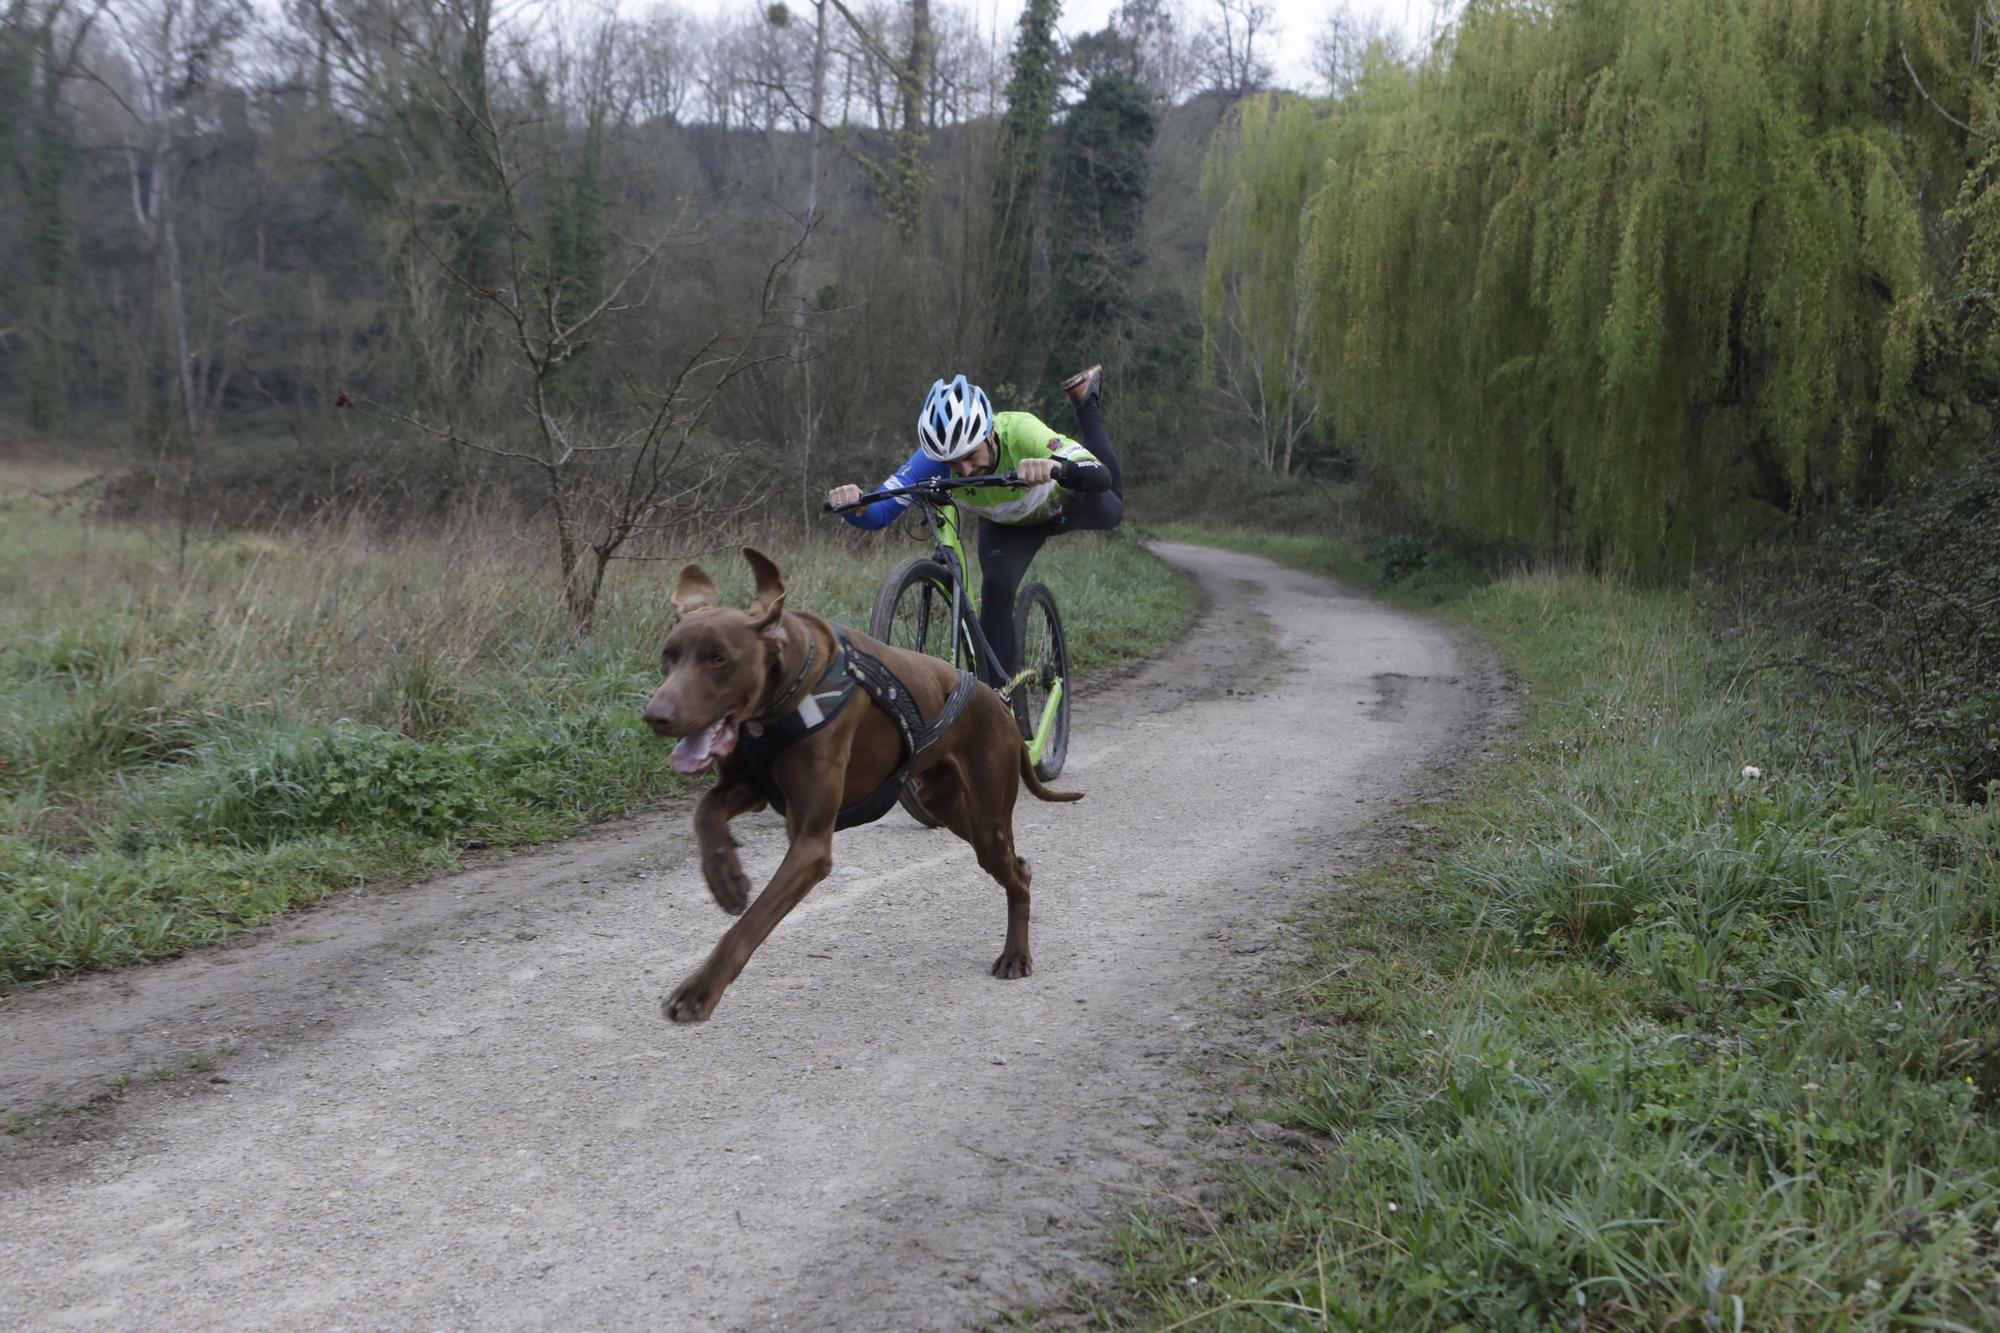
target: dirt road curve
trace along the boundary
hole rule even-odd
[[[1106,1219],[1187,1149],[1188,1102],[1217,991],[1268,960],[1284,912],[1328,863],[1362,854],[1365,824],[1481,731],[1489,679],[1441,629],[1249,557],[1163,545],[1212,601],[1190,637],[1146,668],[1080,698],[1066,786],[1089,793],[1080,805],[1020,804],[1017,840],[1034,867],[1033,978],[1001,983],[986,974],[1004,933],[1004,898],[959,842],[893,815],[835,840],[836,872],[775,933],[705,1027],[670,1027],[658,1004],[726,926],[699,879],[684,809],[630,820],[573,842],[414,888],[304,913],[246,946],[0,1002],[0,1108],[85,1100],[124,1072],[141,1076],[120,1106],[79,1122],[69,1141],[0,1141],[0,1327],[581,1328],[929,1328],[957,1326],[1024,1298],[1087,1256]],[[781,855],[781,826],[765,813],[738,822],[747,870],[761,884]],[[147,1071],[219,1051],[172,1081],[148,1082]]]

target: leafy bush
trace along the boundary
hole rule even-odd
[[[1926,484],[1900,503],[1846,513],[1825,523],[1806,541],[1768,553],[1726,572],[1716,585],[1728,632],[1747,630],[1781,635],[1785,646],[1768,651],[1765,663],[1792,672],[1826,676],[1869,701],[1891,728],[1878,744],[1879,757],[1942,776],[1963,796],[1976,796],[1986,784],[2000,779],[2000,457]]]
[[[358,725],[312,727],[300,733],[278,733],[224,742],[192,769],[172,779],[136,809],[127,845],[140,847],[171,839],[256,847],[311,833],[363,831],[438,834],[472,821],[483,809],[485,780],[465,747],[426,745],[401,734]]]

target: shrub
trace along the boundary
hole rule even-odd
[[[2000,778],[2000,456],[1923,486],[1899,503],[1846,513],[1824,523],[1808,540],[1760,556],[1724,572],[1715,583],[1727,633],[1764,632],[1788,637],[1765,655],[1767,664],[1792,672],[1829,676],[1870,701],[1889,726],[1876,757],[1942,777],[1969,799]],[[1804,638],[1801,651],[1790,640]]]

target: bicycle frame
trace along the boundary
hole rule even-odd
[[[1027,741],[1030,763],[1040,763],[1059,710],[1066,682],[1058,676],[1052,684],[1041,715],[1037,722],[1035,734]]]
[[[921,507],[934,542],[934,555],[950,572],[954,644],[962,634],[976,646],[975,658],[983,665],[988,683],[1003,691],[1011,682],[1001,678],[995,666],[996,654],[975,615],[967,585],[968,564],[959,527],[959,513],[955,506],[917,499],[912,502]],[[1063,697],[1065,682],[1059,676],[1052,682],[1033,735],[1027,742],[1030,763],[1040,763]]]
[[[1000,674],[996,662],[997,655],[976,616],[968,586],[969,565],[960,531],[958,509],[950,504],[937,504],[920,498],[912,501],[920,508],[933,540],[933,555],[947,570],[951,579],[951,615],[954,622],[952,638],[955,650],[961,637],[967,640],[973,657],[982,667],[982,676],[997,689],[1008,683]]]
[[[995,652],[975,614],[968,586],[969,563],[960,529],[958,508],[938,493],[938,482],[927,486],[910,487],[909,502],[920,509],[934,545],[933,557],[947,569],[950,583],[953,653],[963,645],[981,666],[980,676],[990,685],[1006,694],[1011,682],[997,671]],[[1027,742],[1031,763],[1040,763],[1067,684],[1058,676],[1052,683],[1033,736]],[[884,491],[863,496],[856,504],[866,504],[892,493]],[[948,481],[943,486],[955,489]]]

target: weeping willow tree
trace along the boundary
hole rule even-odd
[[[1267,471],[1289,475],[1301,440],[1318,416],[1318,399],[1308,372],[1309,333],[1300,268],[1305,207],[1320,181],[1327,158],[1323,141],[1325,112],[1301,98],[1269,93],[1240,101],[1232,112],[1233,122],[1204,167],[1204,191],[1219,208],[1205,263],[1203,367],[1208,382],[1221,393],[1240,429],[1250,432],[1250,452]]]
[[[1972,0],[1472,0],[1452,36],[1413,72],[1378,71],[1318,123],[1319,185],[1297,218],[1275,207],[1217,227],[1224,255],[1294,256],[1313,382],[1346,434],[1407,483],[1440,522],[1470,536],[1587,551],[1629,568],[1669,568],[1740,540],[1757,527],[1836,497],[1868,496],[1991,433],[1991,414],[1962,388],[1962,235],[1984,196],[1961,194],[1987,147],[1994,41],[1982,42]],[[1236,153],[1233,189],[1283,199],[1297,179],[1299,151]]]

